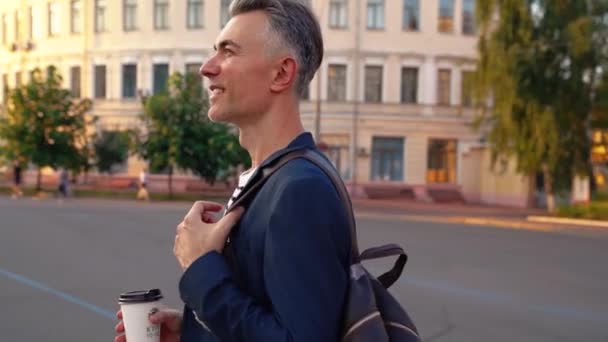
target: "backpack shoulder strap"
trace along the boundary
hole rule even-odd
[[[342,202],[344,207],[347,211],[347,215],[349,224],[351,240],[351,265],[360,262],[359,252],[357,238],[355,218],[351,200],[347,190],[341,178],[331,163],[319,154],[311,150],[306,150],[304,154],[298,157],[310,161],[323,171],[331,180]]]
[[[273,164],[261,170],[262,176],[243,194],[227,209],[227,212],[240,205],[246,201],[260,189],[269,177],[282,167],[292,160],[300,158],[308,160],[324,172],[331,180],[342,202],[344,207],[347,211],[351,238],[351,255],[350,259],[351,264],[360,262],[357,240],[355,220],[351,202],[346,188],[340,177],[335,170],[329,161],[313,150],[305,149],[290,152],[281,157]]]

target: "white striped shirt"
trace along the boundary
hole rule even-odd
[[[255,172],[256,168],[252,168],[242,173],[239,177],[238,184],[233,193],[227,204],[227,208],[229,208],[239,195],[243,189],[244,189],[251,177]]]

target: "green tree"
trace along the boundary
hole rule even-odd
[[[94,152],[95,164],[99,172],[111,174],[114,166],[122,164],[128,159],[129,151],[131,144],[130,131],[102,130],[96,134],[96,138],[93,144],[94,148]]]
[[[235,166],[249,163],[248,155],[239,145],[237,136],[227,126],[211,122],[207,116],[208,102],[203,93],[200,77],[196,75],[175,73],[168,81],[168,93],[154,95],[144,100],[144,112],[141,117],[146,130],[140,135],[139,154],[149,162],[151,171],[156,172],[163,170],[169,173],[168,182],[170,195],[172,195],[172,177],[175,169],[188,170],[212,183],[223,173]]]
[[[78,100],[73,98],[69,90],[61,88],[62,79],[53,65],[47,68],[47,77],[43,76],[40,69],[36,69],[32,72],[30,81],[25,85],[11,91],[5,115],[0,121],[0,136],[4,141],[5,147],[1,150],[7,159],[14,159],[18,158],[32,163],[38,167],[38,173],[36,189],[41,190],[41,168],[48,166],[55,168],[64,167],[74,170],[84,166],[88,163],[89,151],[88,141],[86,133],[87,120],[86,115],[91,106],[91,101],[87,99]]]
[[[485,99],[492,98],[493,105],[484,107],[477,123],[489,127],[488,139],[494,163],[506,161],[514,157],[517,161],[517,170],[523,174],[543,173],[549,211],[554,211],[554,193],[569,190],[574,174],[589,175],[591,169],[590,156],[592,114],[599,104],[597,92],[602,86],[603,74],[608,56],[607,16],[608,0],[579,1],[559,0],[477,0],[477,16],[480,33],[479,48],[479,58],[474,91],[479,103],[486,105]]]

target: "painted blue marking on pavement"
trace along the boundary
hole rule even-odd
[[[114,313],[82,300],[69,294],[51,288],[43,284],[1,268],[0,269],[0,274],[5,276],[15,281],[26,285],[46,293],[53,295],[66,301],[76,305],[109,319],[115,319],[115,313]]]
[[[449,285],[443,282],[431,281],[410,277],[408,277],[405,282],[415,286],[449,293],[461,296],[480,299],[485,301],[508,305],[517,307],[521,307],[528,310],[539,312],[545,314],[554,315],[569,319],[574,319],[602,323],[608,323],[608,314],[555,305],[543,305],[526,303],[522,300],[510,295],[503,294],[476,289],[465,288]]]

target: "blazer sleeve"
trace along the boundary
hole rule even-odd
[[[350,239],[346,213],[336,191],[328,180],[318,177],[309,177],[290,181],[279,187],[269,203],[270,211],[264,249],[264,278],[266,290],[271,302],[271,307],[261,306],[251,297],[239,289],[223,256],[215,252],[208,253],[197,260],[186,270],[180,282],[180,294],[182,299],[221,341],[298,341],[333,342],[339,340],[345,299],[348,287],[348,262]]]

